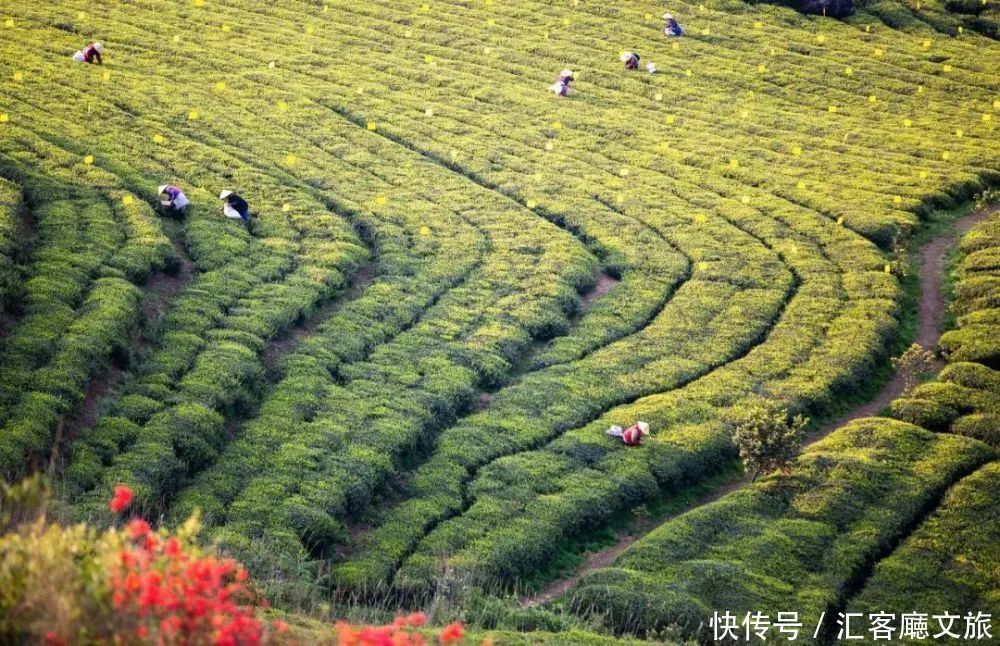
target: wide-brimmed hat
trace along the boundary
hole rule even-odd
[[[638,421],[637,425],[640,431],[644,435],[648,435],[650,428],[648,423],[642,421]]]
[[[673,15],[668,12],[663,14],[663,19],[666,20],[673,19]]]
[[[629,51],[625,51],[620,54],[620,60],[623,62],[629,61],[628,60],[633,57],[633,53]]]
[[[94,43],[94,49],[99,53],[103,53],[104,51],[104,46],[101,42],[98,42]]]
[[[162,185],[158,187],[158,194],[162,194],[167,189],[169,185]]]
[[[560,78],[564,78],[571,77],[573,76],[573,72],[568,69],[564,69],[560,74]]]
[[[219,196],[219,199],[225,199],[234,193],[230,190],[222,190]]]

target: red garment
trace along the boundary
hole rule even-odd
[[[622,439],[627,446],[636,446],[641,444],[642,433],[638,425],[633,425],[623,431]]]
[[[89,63],[95,63],[95,59],[98,64],[104,64],[101,55],[97,50],[94,43],[90,43],[82,50],[84,58],[84,62]]]

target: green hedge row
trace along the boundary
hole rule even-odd
[[[961,615],[996,612],[998,605],[997,592],[1000,586],[1000,462],[992,462],[960,481],[949,490],[934,513],[887,558],[879,562],[858,595],[848,605],[848,611],[870,613],[889,611],[906,612],[916,610],[930,614],[957,613]]]
[[[958,327],[942,335],[939,345],[949,362],[936,381],[920,385],[905,396],[893,402],[889,410],[893,417],[939,431],[948,431],[977,438],[995,447],[1000,447],[1000,333],[1000,261],[996,258],[1000,251],[1000,213],[994,213],[963,237],[960,246],[962,257],[955,287],[953,308],[957,316]]]
[[[12,305],[21,298],[22,278],[18,264],[21,243],[20,239],[22,199],[21,191],[17,184],[0,178],[0,314],[10,311]]]
[[[940,435],[901,422],[867,419],[852,423],[809,448],[796,460],[789,476],[773,476],[661,525],[625,552],[613,567],[586,575],[568,598],[577,612],[601,618],[616,632],[643,632],[677,624],[691,636],[705,630],[713,610],[728,610],[739,616],[750,610],[772,615],[793,607],[805,625],[815,625],[821,612],[835,608],[852,581],[862,573],[956,480],[994,457],[993,451],[978,441],[951,435]],[[912,609],[907,599],[899,611]]]

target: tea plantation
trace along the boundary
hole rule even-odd
[[[857,420],[807,448],[790,468],[660,524],[609,566],[591,572],[546,608],[522,608],[515,596],[565,574],[560,564],[638,509],[664,504],[734,469],[733,415],[760,399],[817,420],[829,419],[876,391],[912,330],[914,281],[906,272],[915,239],[1000,183],[1000,21],[997,2],[871,2],[843,20],[804,15],[784,6],[725,0],[697,3],[497,0],[55,1],[7,0],[0,9],[0,479],[11,483],[37,470],[50,473],[64,521],[111,524],[107,501],[117,483],[132,487],[136,512],[173,527],[198,510],[211,542],[246,565],[273,605],[317,614],[419,608],[488,628],[577,632],[566,643],[624,635],[672,640],[707,638],[713,611],[798,611],[807,627],[824,612],[1000,612],[996,451],[1000,441],[1000,216],[994,213],[962,239],[951,276],[954,322],[940,339],[945,370],[893,402],[885,417]],[[223,218],[218,194],[235,190],[252,205],[250,226]],[[192,203],[182,217],[164,213],[156,187],[180,186]],[[641,420],[653,429],[639,447],[628,447],[604,431]],[[105,44],[103,65],[78,64],[71,55],[93,40]],[[565,67],[575,72],[569,96],[555,96],[548,87]],[[664,10],[681,20],[684,37],[663,36]],[[618,58],[625,49],[641,54],[642,68],[626,72]]]

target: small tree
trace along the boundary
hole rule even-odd
[[[808,420],[799,414],[792,418],[786,410],[766,401],[758,401],[743,408],[733,417],[733,438],[747,472],[752,473],[752,481],[762,474],[766,474],[779,469],[786,470],[789,463],[799,452]]]
[[[935,370],[936,358],[935,353],[914,342],[900,357],[893,360],[893,366],[902,377],[904,386],[903,395],[907,394],[914,388],[929,374],[933,374]]]

